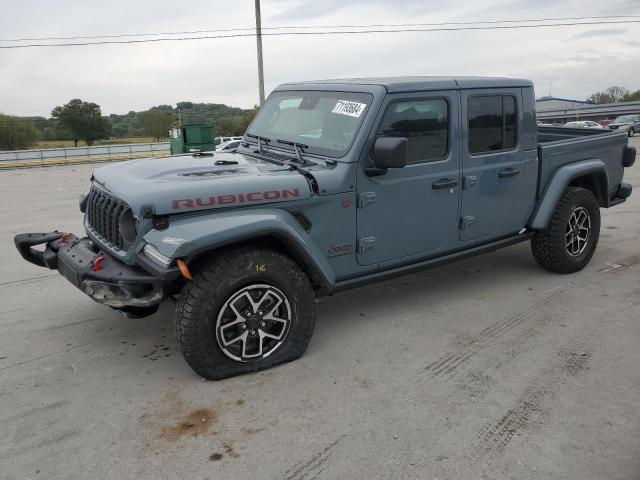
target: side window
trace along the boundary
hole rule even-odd
[[[448,149],[449,127],[449,113],[448,103],[443,99],[406,101],[396,102],[389,105],[383,117],[382,122],[377,133],[377,137],[408,137],[408,163],[416,163],[439,160],[446,156]]]
[[[515,97],[506,95],[493,95],[489,96],[475,96],[468,99],[468,118],[469,150],[470,154],[477,154],[510,149],[514,148],[517,142],[517,117]]]

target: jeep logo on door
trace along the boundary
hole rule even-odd
[[[255,203],[265,201],[272,201],[283,200],[289,198],[296,198],[300,196],[299,188],[291,190],[272,190],[261,192],[251,192],[235,194],[227,194],[205,197],[197,197],[186,199],[172,200],[172,208],[175,210],[206,207],[220,205],[234,205],[250,203]]]

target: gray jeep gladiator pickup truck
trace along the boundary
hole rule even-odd
[[[635,162],[635,150],[627,145],[627,132],[537,127],[532,82],[506,78],[409,77],[335,80],[284,84],[273,91],[250,125],[236,153],[199,153],[110,164],[94,171],[87,193],[79,200],[84,215],[85,237],[63,232],[18,234],[14,242],[25,260],[56,270],[94,300],[134,317],[152,314],[164,298],[176,299],[175,331],[186,361],[201,376],[214,380],[300,358],[310,341],[316,319],[316,297],[530,240],[535,260],[548,271],[571,274],[587,266],[599,239],[600,210],[624,202],[633,188],[623,182],[624,169]]]

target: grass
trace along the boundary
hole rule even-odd
[[[132,137],[126,138],[113,138],[112,139],[96,141],[93,146],[104,145],[118,145],[136,143],[151,143],[157,140],[153,137]],[[74,147],[74,142],[71,140],[53,140],[49,141],[40,141],[35,143],[27,149],[42,149],[59,148]],[[78,147],[86,146],[86,142],[78,142]],[[167,141],[167,139],[161,139],[161,142]]]

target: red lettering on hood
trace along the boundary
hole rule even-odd
[[[192,199],[182,199],[180,200],[173,200],[172,205],[174,210],[175,209],[188,208],[192,208],[196,205],[194,205],[194,200]]]
[[[263,201],[272,201],[280,199],[292,198],[296,198],[300,196],[300,190],[298,188],[291,190],[272,190],[261,192],[253,192],[234,194],[227,194],[205,197],[198,197],[187,199],[172,200],[172,208],[175,210],[204,207],[216,205],[228,205],[248,203],[253,203]]]

